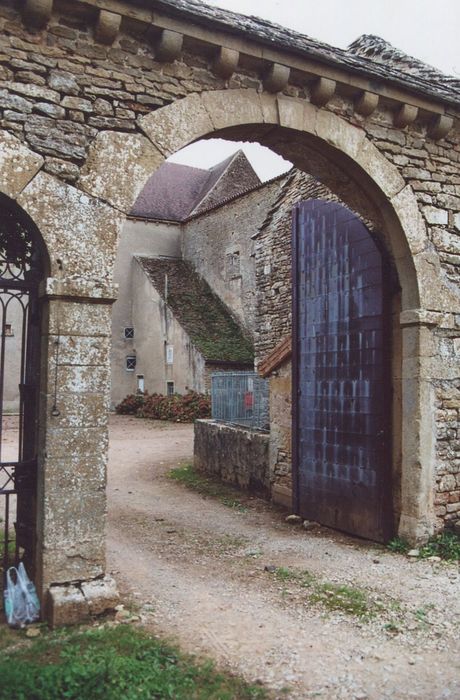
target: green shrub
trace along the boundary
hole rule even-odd
[[[433,537],[424,545],[417,548],[419,552],[419,558],[427,558],[433,556],[437,556],[446,561],[460,561],[460,536],[451,531],[447,530]],[[387,548],[396,553],[406,554],[412,547],[404,539],[398,538],[394,538],[388,543]]]
[[[116,408],[116,412],[120,414],[129,414],[143,418],[184,423],[193,421],[200,418],[208,418],[211,414],[211,401],[210,396],[191,391],[184,395],[175,394],[171,396],[167,396],[154,393],[141,395],[137,394],[127,396]]]
[[[424,545],[420,548],[420,558],[427,558],[431,556],[438,556],[447,561],[460,561],[460,537],[453,532],[445,531],[440,534],[430,539],[428,543]]]

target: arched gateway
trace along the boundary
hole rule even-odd
[[[393,370],[399,391],[396,429],[393,433],[393,460],[399,462],[394,485],[398,533],[414,541],[427,536],[455,511],[458,482],[449,466],[458,449],[435,420],[460,406],[455,352],[460,336],[457,322],[460,312],[454,228],[460,226],[460,201],[448,179],[458,167],[459,142],[455,119],[459,101],[451,87],[386,71],[374,61],[327,48],[323,56],[302,37],[294,48],[278,28],[267,45],[266,32],[251,19],[243,39],[237,22],[220,11],[209,10],[205,24],[195,9],[163,0],[158,18],[145,10],[144,4],[117,2],[112,10],[100,10],[95,3],[82,3],[78,23],[96,23],[95,35],[88,29],[86,45],[73,30],[55,31],[47,45],[47,26],[61,26],[50,2],[26,2],[24,19],[36,28],[30,56],[38,56],[40,80],[28,86],[16,81],[7,86],[14,98],[8,109],[24,110],[21,119],[4,119],[0,140],[0,192],[15,200],[37,226],[49,252],[49,269],[38,293],[48,306],[43,328],[51,352],[41,362],[43,379],[38,446],[38,485],[35,565],[38,585],[53,623],[70,622],[112,604],[115,594],[111,579],[105,576],[104,545],[110,326],[110,306],[117,295],[111,284],[118,233],[146,180],[167,156],[197,139],[213,136],[258,141],[291,160],[297,167],[318,177],[349,207],[371,222],[380,233],[378,244],[396,270],[401,290],[401,309],[391,309],[398,342]],[[19,14],[9,22],[8,42],[16,26],[25,50],[29,47]],[[75,73],[68,53],[83,54]],[[117,43],[124,33],[130,42]]]

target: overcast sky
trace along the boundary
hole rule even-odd
[[[359,0],[207,0],[208,4],[232,10],[243,14],[259,16],[335,46],[345,48],[361,34],[377,34],[398,48],[438,68],[446,73],[460,77],[460,0]],[[207,168],[225,158],[239,146],[243,147],[260,177],[267,179],[276,175],[288,166],[285,162],[256,144],[250,146],[214,140],[191,146],[174,156],[172,160],[203,168]]]

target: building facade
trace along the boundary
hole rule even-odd
[[[252,237],[265,217],[280,186],[281,178],[268,183],[261,183],[242,151],[238,151],[223,162],[207,170],[167,162],[149,178],[120,234],[113,277],[118,286],[118,297],[113,307],[111,363],[111,406],[115,406],[127,395],[141,390],[151,393],[184,393],[189,390],[201,392],[209,391],[210,370],[252,369],[254,365],[253,345],[255,332],[255,262]],[[236,341],[231,352],[221,344],[218,357],[215,346],[210,356],[203,338],[214,334],[228,338],[234,334]],[[183,310],[174,295],[181,288],[181,298],[187,297]],[[193,317],[192,310],[200,309],[200,318]],[[152,274],[147,272],[148,259]],[[181,275],[186,286],[179,284]]]

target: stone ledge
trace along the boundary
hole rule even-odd
[[[45,617],[52,628],[80,623],[85,620],[91,615],[97,615],[113,609],[120,602],[115,580],[108,575],[102,578],[73,584],[51,586],[48,592],[45,609]]]
[[[67,299],[73,301],[80,301],[98,303],[106,303],[111,304],[116,300],[118,291],[118,285],[109,285],[99,282],[86,280],[60,279],[50,277],[46,279],[40,288],[40,296],[50,299]]]
[[[407,309],[400,313],[400,327],[417,326],[438,326],[442,321],[444,314],[423,309]]]
[[[88,604],[90,614],[100,614],[115,607],[119,601],[119,596],[115,580],[108,575],[103,578],[81,583],[81,590]]]
[[[89,606],[80,589],[75,585],[68,585],[66,586],[54,586],[49,589],[47,599],[45,616],[51,628],[80,623],[89,617]]]

